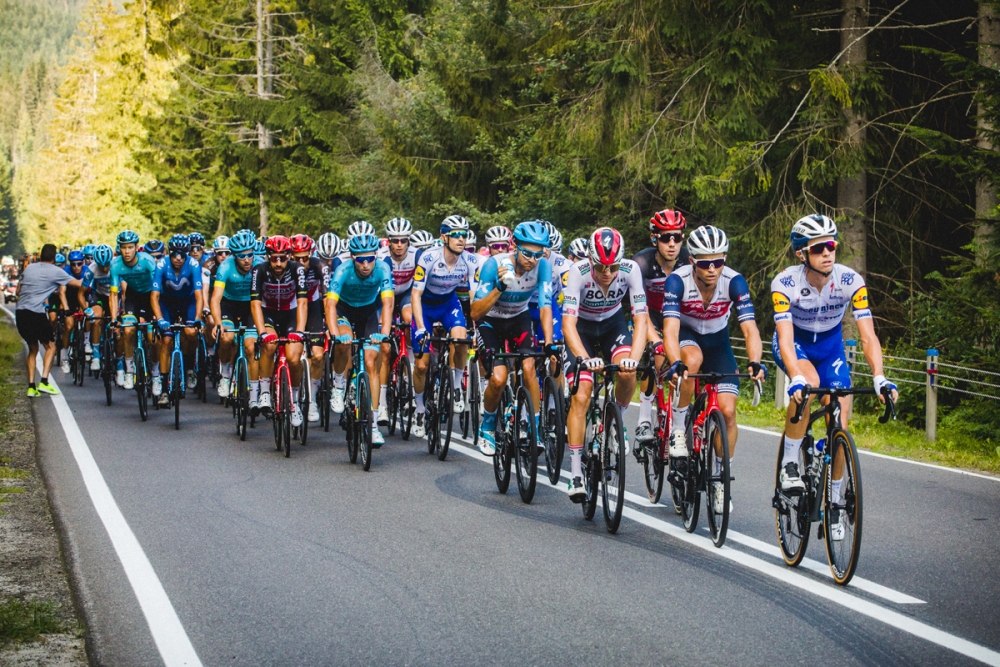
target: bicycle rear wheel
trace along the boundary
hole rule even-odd
[[[285,366],[280,374],[281,394],[280,410],[284,455],[286,458],[290,457],[291,445],[291,427],[292,395],[290,373],[289,369]]]
[[[565,449],[565,417],[562,393],[552,377],[546,377],[542,387],[538,437],[544,445],[546,465],[548,478],[551,484],[558,484],[561,474],[561,467]]]
[[[834,579],[839,585],[847,585],[854,575],[859,560],[862,534],[863,504],[861,474],[856,446],[850,433],[842,429],[837,429],[829,440],[832,446],[830,450],[832,456],[824,481],[824,524],[828,559]],[[844,455],[845,463],[838,502],[834,503],[831,497],[834,464],[840,452]],[[844,529],[842,535],[835,534],[838,524]]]
[[[603,438],[600,463],[602,483],[601,488],[602,502],[607,530],[612,534],[616,533],[620,525],[625,495],[626,449],[626,440],[620,408],[614,400],[609,400],[604,407]]]
[[[349,459],[352,464],[357,462],[359,446],[358,431],[359,427],[355,420],[356,411],[355,408],[355,398],[354,383],[351,379],[351,386],[349,390],[350,399],[345,406],[345,419]]]
[[[720,412],[715,410],[710,413],[706,426],[706,438],[702,452],[704,462],[706,501],[706,513],[711,537],[715,546],[720,548],[725,542],[727,533],[730,510],[731,492],[729,449],[726,425]],[[716,493],[721,493],[721,501],[717,504]],[[722,454],[717,456],[716,447]]]
[[[208,356],[206,342],[203,336],[199,333],[197,336],[195,358],[195,368],[197,377],[196,394],[200,396],[203,403],[207,403],[208,387]]]
[[[106,402],[109,407],[112,403],[112,397],[114,384],[115,366],[115,358],[113,337],[110,328],[106,328],[100,344],[102,359],[101,373],[106,395]]]
[[[271,412],[271,419],[274,432],[275,450],[281,452],[283,444],[283,431],[280,416],[282,386],[279,377],[275,377],[272,381],[272,391],[273,389]]]
[[[587,494],[585,499],[581,506],[585,520],[591,521],[595,515],[599,492],[600,484],[600,462],[598,454],[592,453],[588,454],[586,451],[592,441],[588,441],[585,445],[585,451],[583,458],[584,486]]]
[[[299,391],[298,406],[303,417],[301,425],[297,428],[300,445],[306,446],[309,426],[308,415],[310,403],[311,381],[308,359],[304,359],[302,364],[303,366],[302,376],[300,380]]]
[[[807,488],[803,493],[785,495],[780,489],[780,477],[784,448],[784,435],[779,441],[774,478],[775,491],[772,503],[775,513],[776,532],[783,559],[788,566],[797,567],[804,558],[808,546],[811,523],[809,516],[810,512],[810,488],[812,484],[807,475],[803,475],[803,481],[807,483]],[[807,436],[801,447],[798,465],[801,472],[808,470],[809,460],[807,449],[811,445]]]
[[[439,369],[440,383],[437,396],[438,400],[437,418],[439,422],[436,443],[436,453],[439,460],[444,461],[447,456],[453,429],[454,395],[451,369],[446,365]]]
[[[145,422],[148,417],[148,407],[146,389],[146,362],[145,355],[139,350],[136,351],[140,353],[134,355],[134,386],[137,396],[141,420]]]
[[[512,443],[512,427],[507,412],[509,408],[513,403],[513,393],[509,386],[505,386],[497,416],[495,432],[496,450],[493,460],[495,482],[500,493],[505,494],[509,487],[511,469]]]
[[[537,480],[537,463],[538,453],[534,411],[530,396],[524,386],[518,388],[515,407],[512,442],[515,455],[516,471],[519,494],[524,503],[529,504],[533,498]]]
[[[248,368],[246,359],[241,357],[236,361],[235,388],[236,394],[234,402],[237,431],[237,435],[241,441],[245,441],[247,429],[247,418],[249,410],[249,391]]]
[[[647,491],[648,500],[653,504],[657,504],[661,497],[663,488],[666,456],[670,429],[670,410],[668,409],[665,414],[657,414],[657,425],[654,431],[655,440],[649,445],[643,447],[643,455],[644,481]],[[671,485],[672,498],[676,498]],[[675,501],[675,510],[680,509]]]
[[[425,410],[425,425],[428,450],[429,455],[436,451],[440,421],[437,415],[439,386],[438,382],[437,363],[436,357],[432,354],[425,378],[424,400]],[[431,354],[429,351],[424,354]]]
[[[371,406],[371,395],[367,373],[362,373],[358,380],[357,409],[359,415],[356,424],[359,438],[361,463],[364,471],[368,471],[371,465],[372,449],[372,431],[373,417]]]

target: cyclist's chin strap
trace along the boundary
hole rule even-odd
[[[824,272],[814,268],[811,264],[808,251],[807,250],[805,260],[804,258],[803,262],[809,272],[810,270],[819,274],[825,278],[827,278],[831,275],[833,271]]]

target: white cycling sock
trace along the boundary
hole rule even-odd
[[[260,389],[261,393],[270,393],[271,378],[264,379],[262,377],[259,382],[260,382]]]
[[[582,457],[583,447],[578,448],[570,448],[569,453],[570,457],[571,477],[583,477],[582,464]]]
[[[300,391],[298,386],[294,387],[293,386],[292,393],[293,403],[297,404],[298,403],[299,395]]]
[[[250,402],[257,402],[259,397],[260,381],[250,381],[250,389],[249,398]]]
[[[312,399],[314,402],[318,393],[319,387],[321,383],[321,380],[313,380],[311,389],[312,391]]]
[[[844,479],[842,478],[838,480],[833,480],[831,484],[831,504],[839,504],[841,497],[841,490]]]
[[[387,387],[383,385],[380,390],[380,394],[379,403],[380,406],[387,405]]]
[[[464,369],[457,369],[453,369],[453,389],[461,390],[462,386],[462,382],[464,374]]]
[[[125,369],[127,373],[134,373],[134,359],[131,357],[125,357],[124,361]]]
[[[674,431],[685,429],[685,421],[687,416],[688,410],[690,406],[686,406],[682,408],[672,408],[672,427]]]
[[[153,378],[160,377],[161,375],[161,370],[159,366],[159,364],[154,364],[151,370],[151,374]]]
[[[232,373],[232,363],[220,363],[220,372],[222,377],[227,379],[231,379]]]
[[[640,399],[638,423],[647,422],[651,422],[652,404],[652,396],[647,396],[640,392]]]
[[[424,396],[422,392],[415,394],[414,398],[416,409],[416,413],[420,414],[425,413]]]
[[[333,384],[334,388],[338,389],[342,389],[346,387],[346,382],[345,375],[343,374],[334,373],[333,380]]]
[[[799,438],[795,439],[785,436],[783,448],[782,468],[789,463],[794,463],[798,464],[799,460],[799,454],[803,438]]]
[[[627,410],[630,404],[626,402],[625,406],[620,403],[618,403],[618,405],[620,409],[623,420],[624,420]]]

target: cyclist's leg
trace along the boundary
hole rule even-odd
[[[261,395],[266,394],[270,395],[272,389],[271,384],[275,363],[275,356],[277,344],[273,342],[265,343],[261,343],[261,352],[258,363],[260,382],[260,391]],[[277,329],[275,323],[272,319],[271,313],[268,309],[264,309],[263,313],[264,317],[265,333],[269,333],[277,335]]]
[[[610,359],[611,364],[618,364],[631,354],[632,333],[629,329],[623,313],[619,310],[619,313],[605,321],[606,327],[600,339],[600,348],[605,359]],[[630,405],[635,389],[637,381],[635,373],[619,373],[616,378],[615,385],[615,399],[621,410],[623,416]]]
[[[567,446],[569,451],[571,474],[572,478],[582,478],[582,456],[585,443],[587,412],[589,408],[594,381],[591,371],[577,367],[576,358],[571,361],[566,378],[568,383],[573,386],[578,372],[580,377],[577,392],[571,396],[567,424]],[[588,356],[592,357],[596,347],[582,331],[580,336]]]
[[[700,339],[704,360],[701,367],[703,372],[733,373],[740,372],[731,345],[728,329],[724,329],[718,332],[702,335]],[[738,427],[736,421],[736,406],[739,393],[740,383],[739,378],[728,378],[718,384],[718,402],[726,423],[730,460],[734,456],[735,448],[738,437]],[[721,445],[717,449],[716,455],[721,457]]]
[[[502,336],[511,350],[521,352],[533,352],[538,349],[535,344],[535,339],[532,334],[532,324],[529,313],[525,312],[506,320]],[[540,398],[540,390],[535,359],[527,358],[522,361],[524,383],[530,394],[535,408],[539,410]]]
[[[505,363],[497,362],[493,364],[483,398],[484,406],[484,423],[487,418],[495,419],[496,413],[498,409],[502,392],[507,380],[508,369]],[[479,326],[477,331],[481,342],[481,349],[503,350],[502,341],[496,328],[496,321],[488,317]]]
[[[835,335],[831,335],[816,344],[814,353],[819,354],[823,352],[828,354],[822,359],[816,361],[815,366],[819,379],[820,386],[832,388],[850,388],[852,383],[841,336],[838,329]],[[836,488],[834,493],[835,499],[839,499],[839,484],[842,480],[845,463],[845,456],[842,449],[838,449],[834,456],[833,463],[833,482]],[[851,418],[853,403],[851,395],[840,398],[841,410],[841,423],[846,426]]]
[[[100,341],[102,323],[100,320],[96,320],[90,323],[91,328],[90,333],[90,338],[92,346],[97,351]],[[104,313],[103,303],[99,301],[95,301],[91,306],[95,318],[103,317]]]
[[[791,400],[786,410],[786,417],[784,431],[784,442],[783,457],[781,467],[783,468],[789,463],[797,463],[802,442],[808,427],[808,419],[802,419],[796,424],[791,423],[791,419],[795,414],[797,407],[796,401]],[[811,386],[819,386],[819,376],[805,349],[796,341],[795,348],[800,370],[807,384]],[[779,370],[787,375],[787,371],[783,362],[778,346],[777,331],[775,331],[772,340],[772,354]],[[811,402],[811,397],[807,397],[807,402]],[[804,414],[808,415],[808,405]]]
[[[323,345],[312,345],[309,359],[311,384],[311,402],[314,401],[322,378],[324,369]],[[325,331],[325,323],[324,300],[310,302],[306,331],[313,333]]]
[[[467,320],[458,297],[454,294],[447,310],[441,320],[444,327],[451,337],[463,339],[468,336]],[[454,381],[453,385],[457,390],[461,387],[462,376],[468,361],[468,345],[464,344],[452,346],[451,364],[454,372]]]
[[[656,390],[656,377],[655,373],[647,377],[640,388],[640,398],[639,423],[652,423],[652,406]],[[648,341],[653,344],[654,349],[662,349],[662,338],[660,332],[662,328],[662,314],[659,320],[661,326],[658,327],[650,312],[650,325],[647,330]],[[661,354],[654,354],[652,360],[655,369],[659,369],[663,364],[665,357]]]
[[[376,413],[381,400],[383,400],[382,391],[385,385],[381,381],[379,373],[379,359],[381,355],[382,344],[377,345],[368,340],[364,348],[364,361],[369,380],[372,408]],[[364,322],[360,323],[361,331],[361,337],[367,340],[372,335],[380,332],[381,316],[381,308],[375,308],[368,315]],[[374,422],[372,426],[378,426]],[[382,365],[387,367],[387,363]]]

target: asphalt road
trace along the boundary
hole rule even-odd
[[[629,462],[626,516],[617,535],[608,535],[600,513],[589,523],[561,491],[541,484],[531,506],[521,503],[514,480],[507,495],[497,493],[488,460],[458,442],[444,463],[427,454],[425,442],[388,437],[368,473],[349,463],[342,430],[312,431],[308,447],[295,445],[290,460],[276,453],[267,422],[239,442],[227,411],[217,404],[183,403],[181,431],[174,431],[172,413],[152,413],[148,423],[140,422],[133,391],[115,390],[114,404],[108,408],[97,380],[77,389],[58,370],[54,375],[114,500],[157,576],[199,660],[206,665],[527,665],[1000,664],[1000,551],[995,548],[1000,517],[1000,481],[865,455],[861,456],[866,506],[863,551],[856,578],[846,590],[831,583],[822,542],[811,541],[808,562],[793,571],[777,558],[771,497],[777,437],[743,429],[733,469],[735,510],[726,547],[717,551],[701,531],[690,537],[670,507],[646,503],[639,464]],[[150,582],[128,576],[91,499],[52,399],[35,400],[41,462],[66,545],[68,561],[88,624],[91,654],[97,664],[120,666],[171,663],[170,647],[153,641],[161,617],[140,607],[135,590]],[[633,433],[637,407],[625,417]]]

